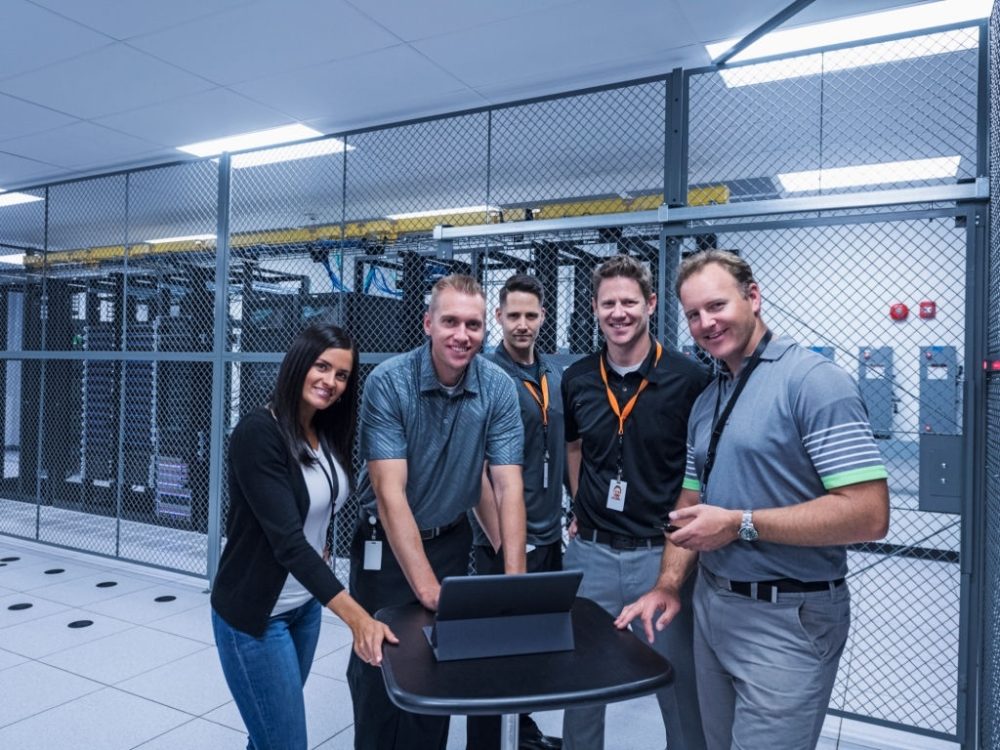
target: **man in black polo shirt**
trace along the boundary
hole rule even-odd
[[[645,593],[657,580],[665,541],[663,528],[680,492],[685,468],[687,421],[693,402],[709,381],[707,372],[686,357],[663,347],[650,336],[649,319],[656,306],[649,269],[636,259],[619,254],[595,269],[593,307],[606,342],[602,351],[581,359],[565,371],[562,384],[569,479],[574,515],[563,567],[584,571],[579,595],[594,600],[616,617],[627,604]],[[698,707],[692,651],[691,580],[681,593],[682,609],[667,628],[655,634],[654,648],[673,663],[674,683],[656,693],[671,750],[702,750],[705,746]],[[578,750],[599,750],[604,747],[604,709],[566,709],[563,730],[565,748]],[[635,622],[635,632],[644,638],[641,623]]]

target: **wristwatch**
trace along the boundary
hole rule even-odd
[[[752,510],[746,510],[743,512],[741,525],[738,534],[740,539],[744,541],[751,542],[756,541],[759,535],[753,523],[752,514]]]

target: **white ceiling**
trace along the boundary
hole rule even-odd
[[[13,189],[89,174],[182,158],[174,147],[192,142],[298,122],[328,133],[489,105],[709,64],[703,43],[745,35],[789,4],[791,0],[504,0],[175,0],[1,0],[0,15],[0,188]],[[917,0],[816,0],[792,21],[797,24],[911,4]]]

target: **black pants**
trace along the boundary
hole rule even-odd
[[[445,750],[450,717],[415,714],[398,709],[388,697],[380,669],[365,663],[352,652],[347,669],[347,679],[352,698],[354,716],[355,750]],[[364,544],[371,536],[371,527],[363,519],[355,532],[351,547],[350,594],[371,614],[384,607],[418,602],[387,541],[382,541],[382,565],[379,571],[363,570]],[[471,530],[466,521],[439,537],[423,542],[425,554],[439,581],[447,576],[459,576],[468,574]]]
[[[500,716],[468,716],[467,721],[467,750],[500,750]],[[530,573],[562,570],[562,553],[561,540],[547,545],[540,545],[526,555],[526,570]],[[504,564],[502,550],[495,553],[491,547],[476,545],[474,549],[474,558],[477,574],[504,574]],[[524,739],[541,735],[540,731],[529,714],[521,714],[519,718],[519,738]]]

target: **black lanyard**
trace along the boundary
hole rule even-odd
[[[722,375],[719,376],[719,389],[716,401],[713,428],[700,480],[702,498],[704,499],[710,475],[715,461],[718,444],[728,419],[737,401],[748,381],[752,373],[759,363],[762,355],[772,337],[771,330],[767,330],[755,349],[748,363],[744,366],[733,392],[721,414],[719,414],[722,394]]]

